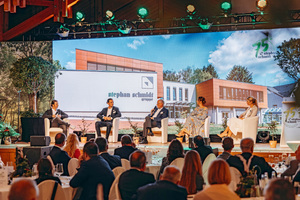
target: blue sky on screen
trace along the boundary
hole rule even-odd
[[[255,30],[247,31],[223,32],[196,33],[190,34],[165,35],[105,38],[93,39],[62,40],[53,42],[53,59],[60,61],[61,65],[69,69],[75,69],[75,48],[102,53],[162,63],[165,70],[173,70],[178,71],[187,67],[198,68],[212,64],[216,69],[221,79],[225,79],[231,68],[235,65],[241,65],[247,67],[250,72],[253,73],[253,79],[256,84],[260,85],[273,86],[287,84],[293,82],[277,65],[273,57],[277,47],[285,40],[292,38],[300,38],[300,28],[294,28],[290,29]]]

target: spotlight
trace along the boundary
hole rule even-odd
[[[61,25],[57,32],[57,34],[61,37],[68,37],[70,30],[62,25]]]
[[[229,11],[230,9],[231,11],[232,5],[230,2],[227,1],[223,1],[225,2],[221,3],[221,9],[225,12]]]
[[[187,11],[190,15],[194,15],[196,13],[194,5],[191,5],[191,4],[187,6]]]
[[[115,17],[112,11],[108,10],[106,12],[106,16],[108,19],[109,20],[113,20]]]
[[[141,7],[137,10],[139,11],[137,12],[139,17],[143,19],[148,16],[148,11],[145,7]]]
[[[79,11],[77,13],[76,11],[75,17],[76,15],[76,20],[79,21],[84,21],[85,20],[85,16],[84,13],[83,13]]]
[[[198,24],[200,28],[202,28],[204,30],[209,30],[211,28],[212,24],[212,23],[209,22],[207,18],[205,19],[201,19],[201,22]]]
[[[267,4],[267,0],[260,0],[256,1],[256,6],[259,11],[260,11],[261,15],[265,14],[264,13],[263,10],[266,8]]]
[[[129,34],[131,31],[132,27],[128,25],[127,26],[127,21],[126,20],[122,23],[124,24],[120,24],[118,30],[120,33],[125,34]]]

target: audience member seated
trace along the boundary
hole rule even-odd
[[[181,179],[179,184],[187,189],[188,194],[195,194],[203,189],[204,181],[203,177],[202,176],[202,166],[199,154],[196,151],[192,150],[190,152],[189,150],[185,156]]]
[[[146,172],[144,172],[146,167],[146,158],[145,153],[139,150],[137,150],[131,154],[129,159],[130,161],[131,169],[126,171],[121,174],[119,180],[119,184],[118,184],[122,200],[130,200],[136,196],[137,188],[141,187],[150,183],[154,183],[155,181],[154,175]]]
[[[139,188],[137,192],[137,200],[186,200],[187,198],[187,192],[185,188],[181,186],[178,185],[180,178],[180,170],[175,166],[167,166],[164,170],[164,171],[159,181],[156,182]]]
[[[51,162],[46,158],[43,158],[39,160],[37,167],[39,177],[36,179],[35,180],[37,184],[39,184],[44,181],[47,180],[52,180],[57,181],[61,186],[61,182],[59,178],[54,176],[53,175],[53,170]]]
[[[38,200],[39,190],[36,184],[33,180],[23,178],[25,179],[21,179],[14,181],[10,188],[10,189],[8,197],[9,200]]]
[[[294,176],[293,182],[300,182],[300,172],[299,168],[298,168],[295,173],[297,174]],[[300,144],[295,152],[296,156],[296,160],[300,162]]]
[[[206,146],[204,143],[204,142],[203,138],[199,135],[197,136],[195,136],[194,139],[195,150],[199,153],[201,160],[202,164],[203,163],[205,159],[209,154],[213,153],[212,148],[210,146]]]
[[[171,142],[167,151],[167,156],[162,159],[162,164],[160,170],[160,174],[162,174],[164,170],[165,167],[171,164],[171,162],[177,158],[184,158],[183,146],[179,140],[173,139]]]
[[[298,169],[298,165],[299,167],[300,161],[296,159],[295,160],[291,160],[288,167],[281,175],[282,179],[283,178],[287,176],[290,176],[291,177],[296,174],[296,173]]]
[[[83,152],[83,161],[77,173],[70,181],[70,186],[74,188],[80,187],[83,188],[82,193],[80,197],[81,200],[90,199],[96,199],[97,192],[97,188],[98,184],[102,184],[103,187],[104,199],[107,200],[108,198],[110,188],[115,178],[113,173],[108,164],[102,157],[97,154],[99,154],[98,145],[93,142],[88,142],[84,145]]]
[[[79,149],[79,143],[78,136],[76,134],[72,133],[70,133],[67,138],[65,148],[64,146],[64,151],[66,151],[71,158],[77,158],[77,159],[79,158],[81,153]]]
[[[260,168],[261,171],[258,170],[258,177],[261,178],[261,174],[263,174],[268,171],[268,175],[270,179],[271,177],[272,171],[274,171],[271,166],[267,163],[263,157],[252,155],[253,153],[254,146],[254,142],[252,138],[245,138],[240,141],[240,146],[242,153],[242,154],[231,156],[227,159],[228,164],[233,167],[237,168],[241,173],[242,175],[246,175],[256,165]],[[249,164],[250,161],[250,166]]]
[[[121,137],[121,141],[122,147],[116,148],[114,151],[114,155],[117,155],[124,159],[130,160],[129,159],[130,154],[136,150],[137,150],[134,146],[134,145],[130,136],[128,135],[124,135]]]
[[[64,171],[62,175],[67,176],[69,176],[68,169],[68,164],[70,159],[71,159],[69,155],[68,155],[66,151],[65,151],[60,148],[63,148],[65,144],[65,141],[66,137],[64,133],[57,133],[55,137],[55,144],[49,154],[55,166],[58,163],[62,163],[63,165],[63,169]]]
[[[106,139],[102,137],[98,137],[95,142],[98,145],[99,151],[100,156],[104,158],[107,162],[112,170],[113,169],[116,167],[121,166],[121,160],[120,156],[116,155],[111,155],[107,152],[108,148],[108,144]]]
[[[265,189],[264,193],[265,197],[265,200],[295,200],[295,192],[293,186],[288,180],[284,179],[274,179],[272,180],[271,180]]]
[[[218,158],[220,158],[226,160],[231,156],[231,152],[234,147],[234,142],[232,138],[230,137],[226,137],[224,138],[223,138],[222,142],[222,146],[224,150],[222,154],[218,155],[217,159]]]
[[[215,159],[211,164],[208,171],[208,181],[209,185],[204,188],[205,189],[201,191],[195,195],[194,200],[240,200],[239,196],[232,191],[230,190],[228,186],[231,181],[231,176],[229,168],[229,165],[222,159]]]
[[[67,135],[68,129],[70,125],[66,122],[62,120],[65,118],[68,118],[68,115],[64,112],[62,110],[58,109],[58,101],[56,100],[52,100],[51,104],[51,108],[44,113],[42,117],[44,118],[48,118],[50,121],[50,127],[58,127],[62,129],[64,134]]]

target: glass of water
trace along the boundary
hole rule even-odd
[[[57,163],[56,167],[54,168],[56,168],[55,171],[58,177],[60,177],[63,173],[64,172],[63,169],[63,164],[61,163]]]

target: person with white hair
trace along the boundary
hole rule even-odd
[[[160,180],[156,182],[139,188],[137,192],[137,200],[151,200],[155,199],[156,200],[186,200],[187,198],[187,189],[179,185],[181,174],[180,170],[175,166],[170,165],[165,168],[163,173],[160,178]]]
[[[9,193],[8,199],[11,200],[35,200],[37,199],[39,194],[39,190],[34,180],[23,178],[25,179],[20,179],[15,181],[11,186]]]

